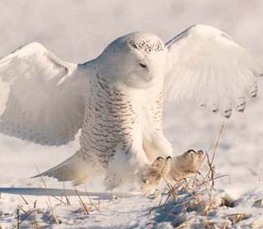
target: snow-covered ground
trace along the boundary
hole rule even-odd
[[[86,196],[68,196],[69,204],[65,198],[61,200],[46,196],[2,194],[0,200],[0,228],[12,228],[17,226],[17,222],[21,222],[21,228],[157,228],[171,228],[185,221],[181,228],[251,228],[263,228],[263,205],[259,203],[263,196],[263,78],[259,84],[259,98],[249,103],[245,114],[235,114],[227,121],[200,108],[193,109],[183,104],[165,104],[164,129],[168,139],[172,142],[175,154],[179,154],[190,148],[208,150],[211,156],[211,147],[218,135],[223,122],[225,126],[217,148],[215,160],[216,176],[229,175],[215,181],[215,194],[220,195],[231,201],[231,207],[223,206],[209,211],[208,215],[203,215],[197,210],[188,208],[186,212],[178,207],[171,201],[159,206],[160,198],[153,199],[140,196],[117,197],[101,194],[91,200]],[[198,1],[182,0],[155,0],[130,1],[124,0],[107,1],[99,0],[94,1],[86,0],[54,0],[50,1],[36,0],[0,0],[0,56],[4,56],[23,44],[32,41],[38,41],[54,52],[62,59],[73,62],[82,62],[97,56],[108,43],[120,35],[138,30],[154,32],[166,41],[192,24],[203,23],[215,26],[228,33],[263,62],[263,22],[262,18],[263,2],[259,0],[248,1],[246,0],[220,1],[202,0]],[[75,152],[78,147],[77,141],[61,147],[45,147],[0,135],[0,187],[31,187],[44,188],[42,179],[29,179],[34,175],[57,164]],[[68,184],[63,184],[51,179],[45,179],[46,188],[73,188]],[[86,185],[88,191],[103,191],[102,182],[96,180]],[[87,210],[83,209],[80,199],[86,204]],[[177,203],[186,197],[178,197]],[[243,219],[235,224],[235,219]],[[56,216],[60,224],[56,223]],[[17,218],[19,208],[19,221]]]

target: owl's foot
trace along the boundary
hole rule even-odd
[[[195,151],[191,149],[179,156],[173,157],[171,163],[171,168],[169,172],[166,177],[168,179],[174,181],[176,181],[193,176],[198,172],[206,156],[204,152],[201,150]]]
[[[141,188],[143,193],[148,193],[156,188],[159,184],[162,178],[164,178],[168,181],[176,181],[193,176],[198,172],[206,156],[202,150],[195,151],[191,149],[179,156],[173,157],[167,157],[166,159],[159,157],[154,161],[152,165],[151,165],[141,172],[139,177]]]
[[[171,157],[167,157],[165,160],[163,157],[158,157],[153,163],[153,164],[149,166],[139,174],[139,181],[141,188],[142,192],[145,194],[149,193],[151,191],[156,189],[156,188],[159,184],[162,178],[168,174],[171,168],[171,162],[172,158]]]

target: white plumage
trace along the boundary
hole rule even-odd
[[[78,152],[61,164],[41,174],[54,177],[60,180],[72,180],[76,183],[81,183],[97,174],[105,174],[105,181],[107,188],[111,189],[129,181],[142,181],[146,183],[144,175],[156,158],[172,155],[172,148],[162,131],[162,108],[164,99],[185,100],[189,102],[195,102],[229,118],[233,109],[244,111],[247,97],[256,97],[257,90],[256,77],[260,75],[262,68],[244,48],[234,42],[230,36],[212,27],[204,25],[195,25],[178,35],[166,44],[157,36],[143,32],[129,34],[114,41],[107,47],[99,57],[86,63],[77,65],[62,61],[38,43],[31,43],[26,45],[0,60],[0,131],[5,134],[27,140],[44,145],[58,145],[65,144],[74,139],[77,132],[81,128],[80,147]],[[172,157],[170,175],[176,170],[173,166],[178,165],[177,157]],[[162,171],[168,170],[162,167]]]

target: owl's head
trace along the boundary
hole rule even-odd
[[[108,78],[109,82],[117,83],[121,83],[129,87],[140,88],[146,88],[158,83],[162,83],[165,69],[167,50],[162,40],[158,37],[152,34],[140,32],[136,32],[121,37],[109,44],[103,52],[96,60],[98,64],[98,70],[102,77]]]

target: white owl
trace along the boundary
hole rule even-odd
[[[155,186],[163,175],[176,180],[196,172],[204,155],[201,151],[196,152],[191,150],[179,157],[173,156],[172,146],[163,134],[162,125],[162,117],[163,101],[168,100],[180,100],[193,101],[225,116],[230,117],[233,109],[241,112],[245,110],[246,97],[255,97],[257,93],[256,76],[260,75],[262,68],[245,49],[233,41],[231,37],[218,29],[205,25],[194,25],[183,32],[165,44],[160,38],[152,34],[140,32],[132,33],[119,38],[114,41],[95,59],[82,64],[73,64],[62,61],[40,44],[32,43],[26,45],[0,60],[0,131],[5,134],[44,145],[61,145],[73,140],[77,132],[81,128],[80,148],[74,155],[57,166],[39,175],[54,177],[61,181],[73,181],[77,183],[82,183],[98,174],[104,174],[106,187],[112,189],[126,182],[139,182],[143,189]]]

